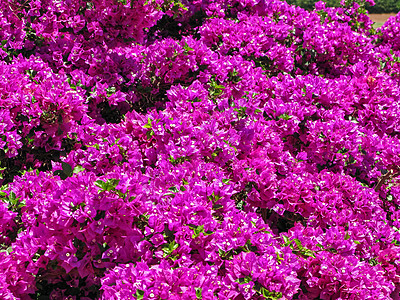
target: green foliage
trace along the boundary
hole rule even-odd
[[[172,155],[170,155],[169,160],[171,164],[175,166],[181,164],[186,161],[190,161],[190,157],[184,156],[179,157],[175,159]]]
[[[2,197],[4,202],[8,203],[9,207],[12,211],[17,211],[23,207],[25,206],[25,201],[20,201],[20,197],[16,197],[16,195],[14,192],[10,192],[7,198],[7,195],[5,192],[0,192],[0,200]]]
[[[400,8],[400,1],[398,0],[375,0],[375,6],[371,6],[367,5],[366,7],[369,12],[372,13],[395,13],[399,12]]]
[[[56,170],[54,173],[54,175],[56,175],[60,176],[61,179],[64,180],[69,177],[72,177],[74,173],[78,173],[84,170],[85,169],[81,166],[76,166],[73,170],[72,168],[68,163],[62,162],[62,170]]]
[[[135,294],[133,295],[137,298],[135,299],[143,299],[144,295],[144,291],[143,290],[137,289]]]
[[[292,118],[292,116],[285,113],[281,115],[277,118],[279,119],[288,120]]]
[[[179,247],[179,243],[178,245],[175,241],[172,241],[172,242],[163,246],[163,255],[164,259],[166,257],[171,256],[174,251],[175,250]]]
[[[118,184],[120,180],[116,179],[108,179],[107,182],[105,182],[101,180],[97,180],[94,184],[102,189],[102,191],[108,191],[115,190],[115,189]]]
[[[221,85],[217,79],[213,76],[209,83],[209,94],[211,99],[215,99],[222,94],[224,89],[225,89],[225,86]]]
[[[195,288],[196,294],[196,298],[199,299],[203,299],[202,296],[202,288]]]
[[[284,243],[282,246],[286,247],[289,246],[294,254],[305,258],[308,257],[315,257],[314,251],[311,250],[304,247],[299,239],[296,239],[290,240],[287,236],[283,235],[282,236]]]
[[[275,300],[280,299],[283,297],[282,293],[280,292],[269,291],[269,290],[263,287],[261,287],[259,291],[258,291],[261,295],[265,297],[265,299],[271,300]]]

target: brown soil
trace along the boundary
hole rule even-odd
[[[369,16],[373,22],[380,23],[385,23],[390,16],[395,16],[396,14],[394,13],[390,13],[392,14],[369,14]]]

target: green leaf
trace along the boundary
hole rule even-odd
[[[281,292],[270,291],[267,289],[263,287],[262,286],[259,292],[267,299],[272,300],[276,300],[282,298],[283,296]]]
[[[174,193],[177,193],[179,191],[175,186],[171,186],[173,187],[168,188],[168,190]]]
[[[63,181],[64,180],[69,177],[68,176],[68,175],[65,174],[63,170],[56,170],[53,174],[60,177]]]
[[[344,147],[338,151],[336,152],[339,153],[343,154],[348,152],[350,150]]]
[[[223,197],[220,196],[215,194],[214,190],[211,195],[212,198],[210,199],[213,200],[217,201]]]
[[[150,140],[153,135],[154,135],[154,131],[152,130],[148,130],[150,131],[147,131],[146,135],[148,140]]]
[[[62,170],[56,170],[53,174],[60,177],[63,181],[64,180],[69,177],[72,177],[74,172],[73,172],[72,168],[68,163],[62,162]]]
[[[144,291],[139,289],[137,289],[135,294],[134,296],[138,299],[143,299],[144,295]]]
[[[118,179],[110,178],[112,179],[108,179],[107,182],[107,190],[110,190],[115,189],[118,184],[120,180]]]
[[[110,178],[112,179],[108,179],[107,182],[105,182],[101,180],[97,180],[95,183],[95,185],[99,187],[104,191],[108,191],[115,190],[115,189],[118,184],[120,180],[118,179]]]
[[[196,97],[190,102],[193,103],[198,102],[202,102],[202,100],[200,98]]]
[[[315,255],[313,251],[309,249],[303,248],[301,253],[302,255],[315,258]]]
[[[241,81],[242,79],[239,75],[238,71],[235,68],[234,70],[229,72],[228,75],[229,80],[233,82],[233,83],[237,83]]]
[[[105,188],[106,186],[106,182],[105,182],[101,180],[97,180],[94,184],[104,190],[107,188]]]
[[[196,298],[198,299],[202,299],[202,288],[195,288],[196,294]]]
[[[246,202],[243,200],[241,200],[236,203],[236,207],[238,210],[242,210],[245,205],[246,207]]]
[[[81,167],[83,166],[78,165],[74,167],[73,172],[74,173],[79,173],[85,170],[85,168]]]
[[[152,122],[151,118],[148,118],[148,123],[142,127],[147,128],[149,129],[152,128]]]
[[[232,179],[222,179],[222,181],[224,184],[228,184]]]
[[[196,236],[200,236],[198,235],[202,232],[204,232],[204,225],[200,225],[202,226],[198,226],[194,231],[194,232]]]
[[[16,205],[18,201],[16,197],[16,194],[14,192],[10,192],[9,199],[9,200],[12,205]]]
[[[279,263],[280,264],[282,260],[283,262],[284,258],[280,256],[279,252],[276,252],[278,264]]]
[[[217,97],[223,93],[223,89],[225,89],[225,86],[221,85],[216,82],[215,78],[212,78],[210,82],[209,83],[210,88],[209,91],[211,97],[213,98]]]
[[[21,201],[21,203],[20,201],[17,207],[17,209],[21,208],[26,206],[26,205],[25,201]]]
[[[68,163],[62,162],[62,169],[64,173],[65,174],[69,177],[71,177],[73,174],[73,170],[72,168]]]
[[[278,118],[279,119],[281,119],[288,120],[292,118],[292,116],[285,113],[285,114],[280,115]]]
[[[7,252],[7,254],[10,254],[13,250],[11,246],[6,249],[4,249],[0,250],[0,254],[2,252]]]
[[[173,251],[178,248],[179,244],[178,244],[174,241],[170,242],[172,243],[166,244],[163,246],[164,258],[172,254]]]
[[[302,249],[303,247],[301,241],[299,239],[295,239],[293,240],[299,249]]]
[[[220,257],[224,257],[226,254],[226,252],[221,249],[218,249],[219,255]]]
[[[252,278],[249,276],[245,276],[247,277],[238,278],[240,279],[235,280],[235,282],[238,282],[240,284],[246,284],[252,281]]]
[[[287,246],[292,242],[290,241],[288,236],[282,235],[282,239],[284,240],[284,246]]]
[[[71,204],[71,210],[75,212],[76,211],[81,208],[83,208],[87,205],[83,202],[80,203],[76,205]]]
[[[192,238],[197,238],[200,234],[201,233],[203,232],[204,234],[204,225],[202,225],[198,226],[189,224],[188,226],[192,229],[194,233],[193,232]]]
[[[190,157],[184,157],[186,156],[179,157],[176,159],[175,160],[171,154],[169,158],[170,163],[174,165],[174,166],[182,163],[186,161],[190,161]]]
[[[231,145],[228,140],[223,140],[225,144],[226,144],[235,150],[236,153],[237,151],[236,147]]]
[[[223,208],[223,205],[217,204],[215,205],[213,205],[212,209],[215,210],[217,210]]]
[[[185,43],[184,47],[183,47],[186,52],[193,51],[194,51],[194,49],[188,46],[188,45],[185,41]]]

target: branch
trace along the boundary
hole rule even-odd
[[[389,179],[389,180],[400,175],[400,172],[394,173],[393,174],[393,170],[389,171],[384,175],[380,177],[377,184],[374,189],[377,193],[378,192],[382,185]]]

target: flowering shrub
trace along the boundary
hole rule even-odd
[[[6,0],[0,2],[0,117],[0,258],[0,299],[319,299],[399,299],[400,287],[400,108],[400,66],[399,15],[392,17],[381,29],[374,29],[361,1],[346,1],[340,8],[331,8],[319,1],[311,12],[278,0],[259,1],[225,0],[215,1],[143,0]]]

